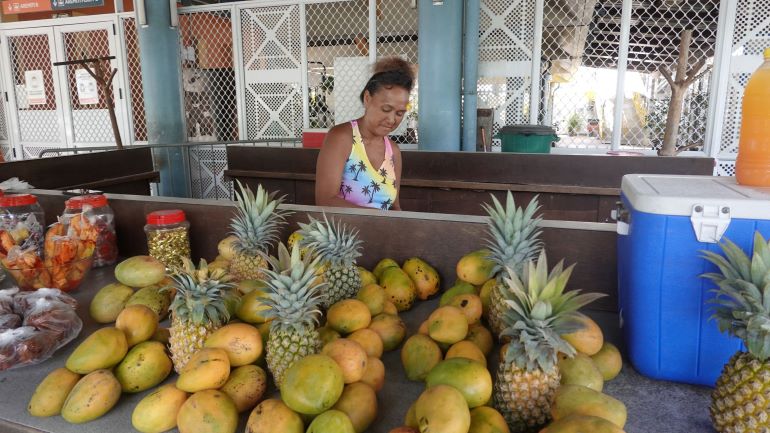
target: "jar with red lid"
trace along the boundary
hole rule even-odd
[[[10,238],[2,239],[1,245],[4,249],[8,248],[9,241],[25,250],[32,248],[41,256],[44,238],[45,218],[43,209],[38,202],[37,197],[31,194],[5,194],[0,197],[0,236]]]
[[[114,213],[110,207],[107,198],[102,194],[93,194],[73,197],[69,199],[65,202],[65,210],[62,217],[62,222],[67,228],[74,216],[81,215],[87,219],[91,225],[95,227],[97,231],[97,236],[93,266],[98,267],[110,265],[114,264],[117,260],[118,252],[117,247],[115,227],[115,218]]]
[[[190,258],[189,223],[186,219],[185,213],[179,209],[154,211],[146,216],[146,224],[144,228],[147,238],[148,249],[149,255],[164,263],[170,269],[181,267],[183,263],[183,258]]]

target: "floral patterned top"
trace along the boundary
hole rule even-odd
[[[338,196],[352,203],[360,206],[386,210],[391,208],[396,198],[397,193],[395,175],[395,166],[392,146],[387,137],[384,138],[385,144],[385,157],[382,165],[378,168],[373,167],[367,156],[365,147],[356,121],[354,119],[351,123],[353,134],[353,145],[350,154],[347,159],[342,175],[342,180]]]

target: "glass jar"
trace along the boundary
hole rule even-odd
[[[1,233],[0,244],[5,249],[9,248],[5,236],[10,236],[13,244],[20,246],[23,251],[33,248],[41,258],[44,239],[45,218],[43,210],[38,201],[36,196],[29,194],[9,194],[0,196],[0,229]]]
[[[117,260],[118,252],[117,247],[115,227],[115,218],[114,213],[110,207],[106,196],[99,194],[93,195],[84,195],[71,198],[65,202],[65,210],[62,217],[62,222],[65,226],[65,230],[69,226],[71,219],[78,214],[82,214],[97,231],[97,237],[95,249],[93,267],[100,267],[114,264]]]
[[[162,210],[153,212],[147,215],[144,229],[147,236],[148,251],[150,255],[165,264],[170,269],[183,266],[183,258],[190,258],[189,223],[186,219],[185,213],[181,210]]]

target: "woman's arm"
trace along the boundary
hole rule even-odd
[[[396,186],[396,193],[397,191],[396,199],[394,203],[391,208],[393,210],[402,210],[400,204],[400,188],[401,184],[402,164],[402,160],[401,153],[400,149],[397,144],[391,143],[394,159]]]
[[[326,136],[317,160],[315,183],[315,205],[320,206],[347,207],[360,207],[338,196],[345,164],[352,147],[352,132],[349,124],[341,124],[332,128]]]

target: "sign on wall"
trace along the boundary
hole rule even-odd
[[[96,7],[104,5],[104,0],[51,0],[52,10],[56,11],[73,9],[91,7]]]
[[[36,12],[59,11],[82,8],[104,6],[104,0],[2,0],[3,12],[6,14],[19,14]]]
[[[27,97],[27,101],[29,105],[46,105],[46,98],[43,74],[43,70],[29,70],[24,72],[25,78],[25,89]]]
[[[96,80],[89,73],[86,69],[77,69],[75,73],[78,98],[80,105],[91,105],[99,103],[98,89]]]

